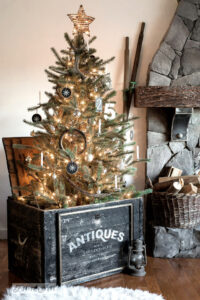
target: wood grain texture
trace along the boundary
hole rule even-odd
[[[102,272],[108,272],[112,273],[121,272],[126,260],[128,246],[131,242],[131,238],[136,239],[143,237],[143,199],[139,198],[75,207],[64,209],[44,210],[29,206],[9,198],[8,201],[8,234],[9,256],[9,268],[20,277],[29,282],[38,282],[55,283],[76,280],[72,284],[79,283],[108,275]],[[106,243],[97,238],[90,240],[90,243],[86,243],[88,236],[88,232],[105,230],[106,229],[111,229],[114,237]],[[85,242],[75,249],[72,253],[68,244],[72,242],[76,245],[78,245],[76,238],[81,238],[83,234],[85,237]],[[112,255],[107,263],[102,255],[109,256],[108,246],[111,247]],[[122,229],[124,234],[123,241],[116,241]],[[61,215],[61,228],[58,227],[58,219]],[[62,260],[58,260],[60,251],[61,249]],[[95,224],[96,217],[100,218]],[[95,253],[92,252],[95,247]],[[60,276],[61,270],[62,266],[62,273]],[[21,244],[25,241],[24,245]]]
[[[184,108],[189,107],[200,107],[200,87],[167,87],[154,86],[150,87],[136,87],[135,92],[135,107],[180,107]]]
[[[153,293],[162,294],[165,300],[186,300],[190,299],[195,300],[199,300],[200,290],[200,259],[190,259],[186,258],[170,259],[163,259],[148,257],[146,270],[148,274],[144,277],[133,277],[126,274],[116,274],[112,276],[92,281],[82,284],[83,285],[89,287],[105,288],[114,287],[118,287],[147,290]],[[7,241],[0,241],[0,300],[7,287],[8,288],[14,283],[25,283],[23,281],[8,271]]]
[[[17,195],[25,195],[26,193],[25,191],[21,192],[23,191],[18,192],[18,190],[14,189],[14,187],[19,186],[24,186],[28,184],[29,184],[32,179],[27,173],[23,166],[18,163],[19,160],[22,163],[24,163],[27,156],[28,156],[32,157],[33,155],[36,151],[31,149],[17,149],[13,148],[13,144],[19,144],[32,146],[34,141],[34,137],[16,137],[12,138],[2,138],[6,155],[8,169],[10,181],[11,188],[12,192],[16,194]]]

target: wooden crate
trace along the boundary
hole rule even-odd
[[[45,210],[24,204],[9,197],[7,206],[8,222],[8,235],[9,269],[11,271],[24,280],[31,283],[62,284],[77,284],[124,271],[126,269],[127,261],[128,247],[134,239],[143,238],[143,198],[138,198],[112,202],[75,207],[65,209]],[[27,155],[31,155],[30,151],[14,149],[12,147],[13,143],[33,144],[33,138],[4,138],[3,140],[7,158],[9,174],[10,174],[11,187],[21,184],[27,184],[30,179],[21,166],[16,163],[17,159],[23,161]]]
[[[21,278],[28,282],[60,284],[77,284],[124,271],[126,267],[128,258],[127,255],[129,245],[131,245],[133,239],[143,238],[143,200],[140,198],[109,202],[104,204],[98,204],[55,210],[42,210],[24,204],[9,198],[8,201],[8,238],[9,260],[9,270]]]

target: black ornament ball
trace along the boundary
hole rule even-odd
[[[68,173],[72,175],[76,173],[78,169],[78,165],[74,162],[70,162],[68,163],[66,168]]]
[[[65,98],[69,98],[71,95],[71,90],[70,89],[65,87],[66,88],[63,88],[61,92],[63,97]]]
[[[32,116],[32,121],[35,122],[40,122],[42,119],[41,115],[37,113]]]

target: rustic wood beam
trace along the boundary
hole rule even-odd
[[[200,107],[200,88],[199,86],[195,87],[173,87],[154,86],[150,87],[136,87],[135,90],[135,107],[190,107]]]

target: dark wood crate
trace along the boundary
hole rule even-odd
[[[124,271],[127,264],[127,257],[128,247],[132,242],[133,239],[143,238],[143,199],[139,198],[110,202],[103,204],[96,204],[64,209],[50,210],[43,210],[24,204],[9,197],[8,200],[8,238],[9,260],[9,269],[18,276],[24,280],[31,283],[72,284],[77,284]]]
[[[127,258],[128,246],[132,243],[132,239],[143,238],[143,199],[141,198],[110,202],[103,204],[96,204],[69,208],[65,209],[47,210],[43,210],[15,200],[9,196],[7,209],[8,219],[8,240],[9,262],[9,269],[25,281],[32,283],[62,284],[63,283],[76,284],[124,271],[127,263]],[[25,185],[29,183],[30,179],[23,167],[17,161],[23,162],[28,155],[33,155],[32,150],[13,149],[13,144],[18,144],[33,145],[35,139],[31,137],[15,137],[13,138],[3,138],[11,184],[12,191],[17,191],[12,188],[18,185]]]

